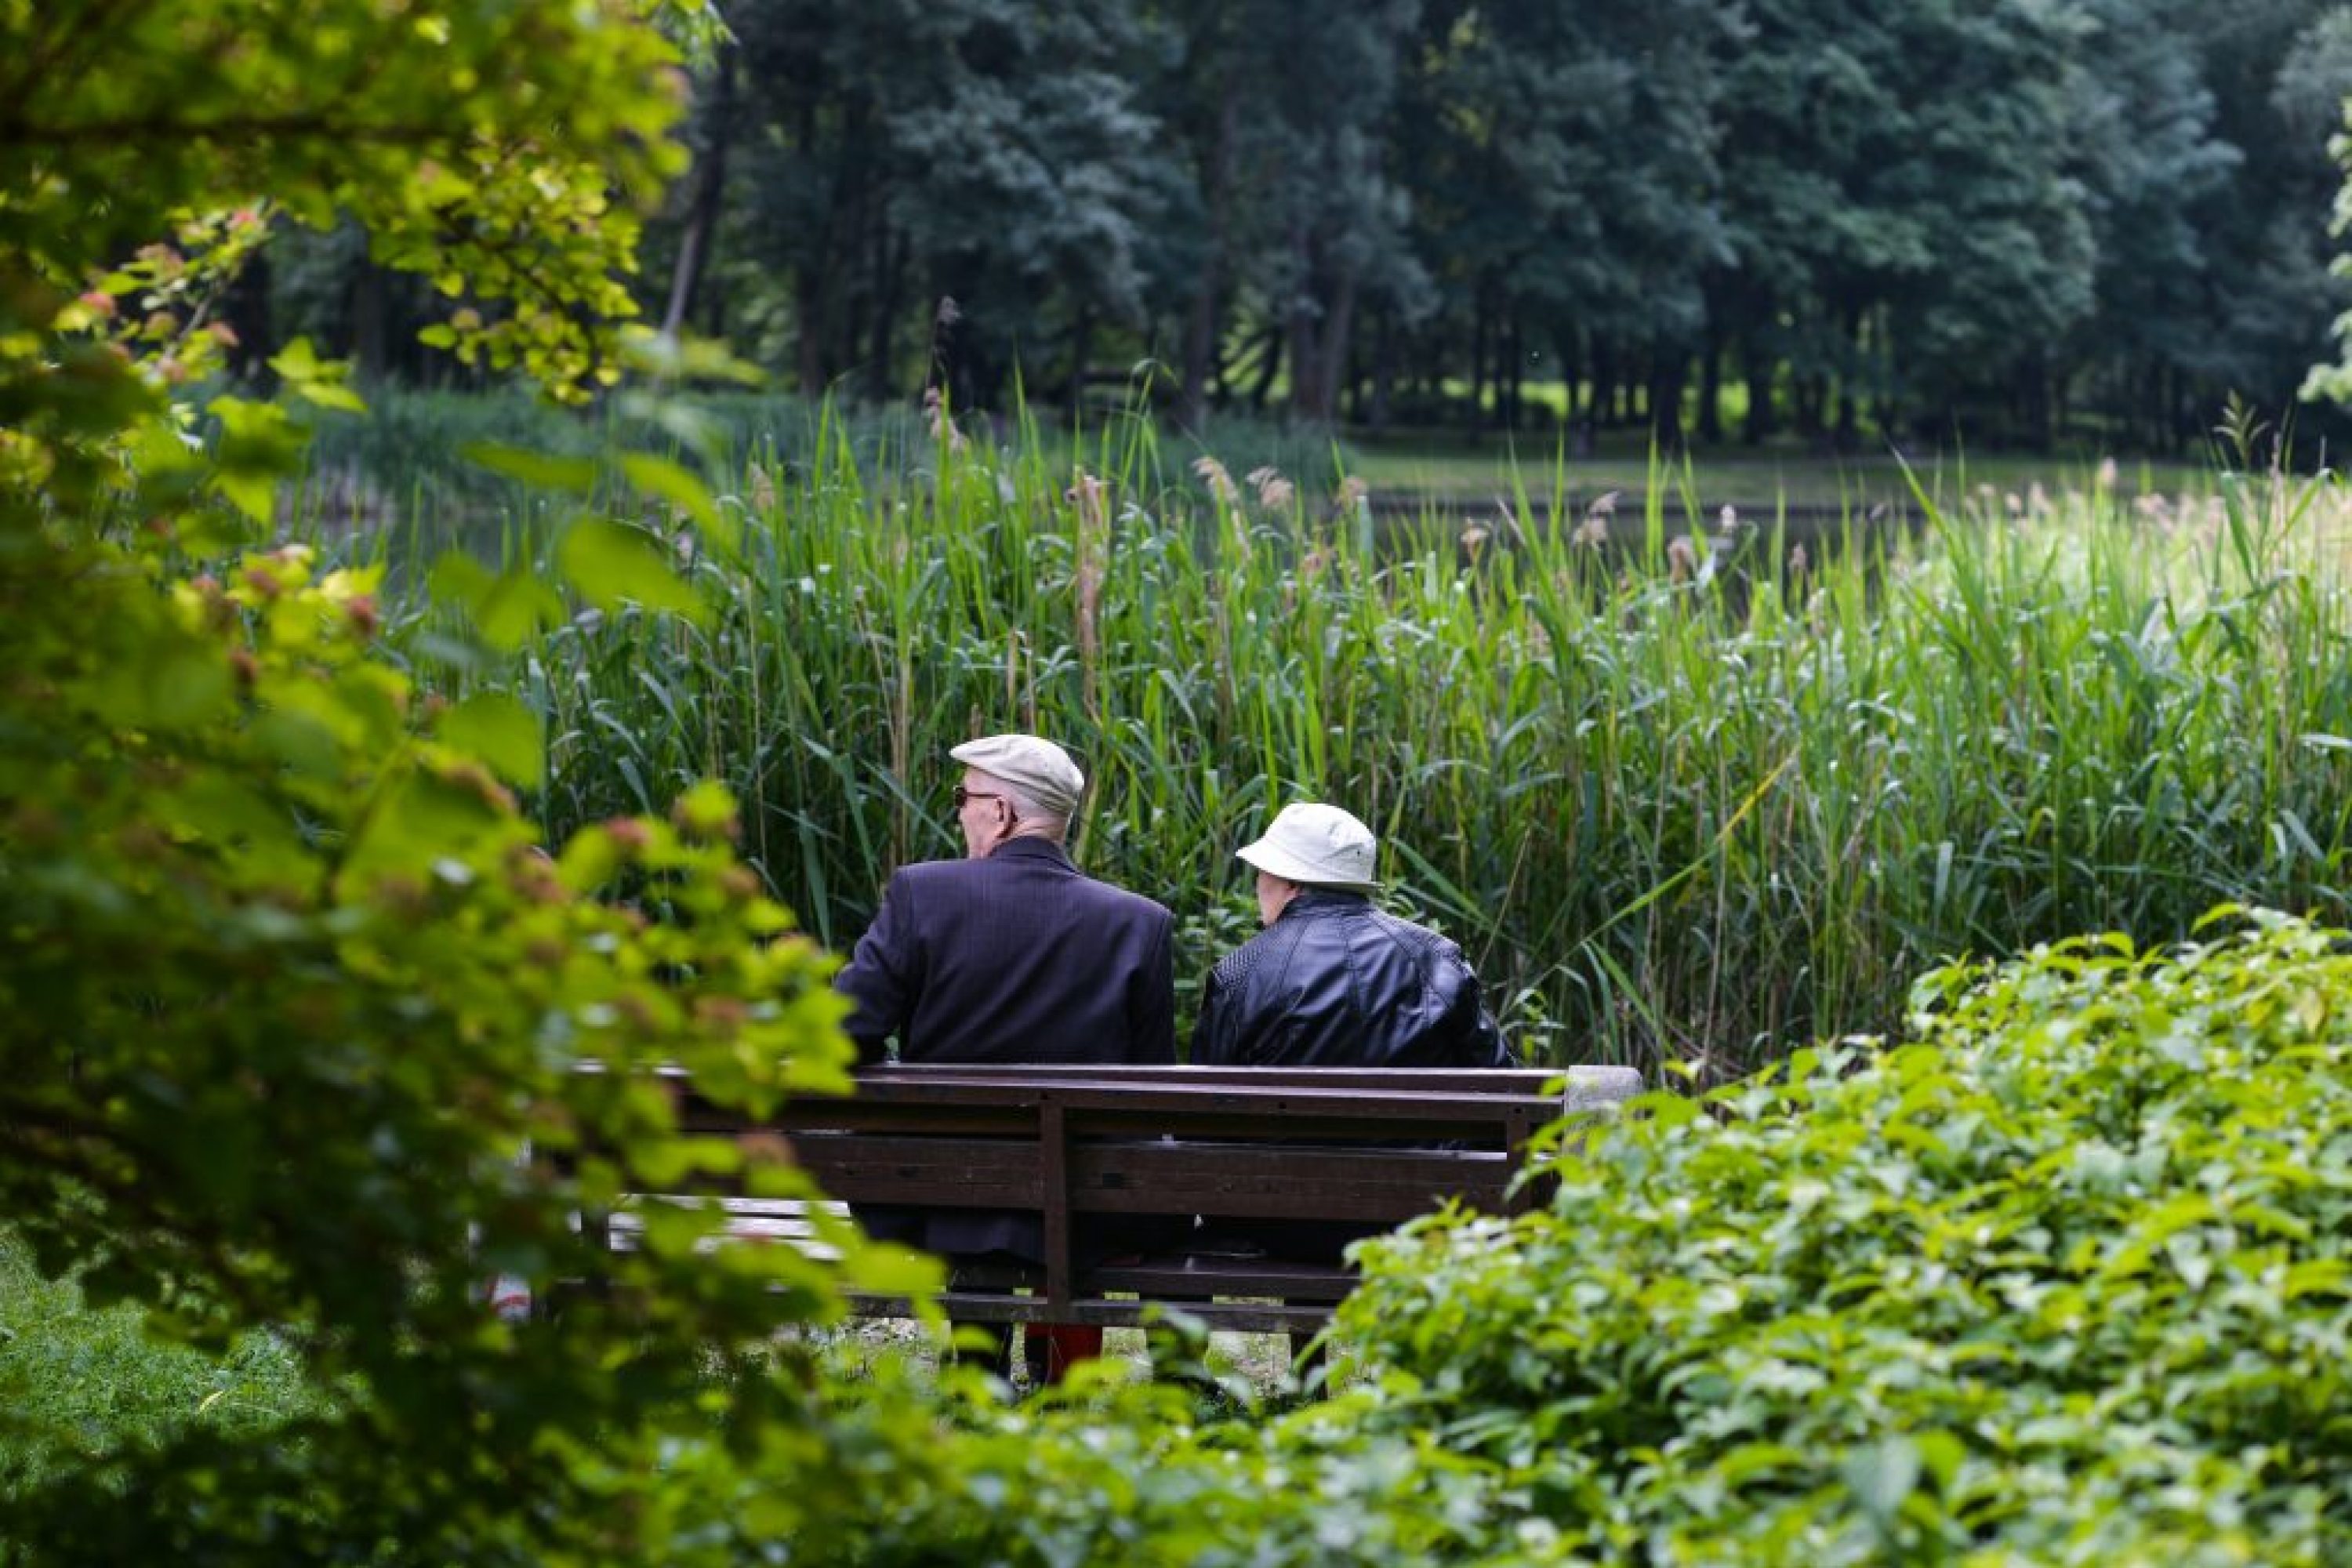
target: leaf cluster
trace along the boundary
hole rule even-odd
[[[203,1436],[105,1458],[31,1500],[29,1517],[104,1557],[148,1542],[162,1521],[190,1545],[356,1533],[478,1549],[518,1523],[508,1500],[610,1489],[594,1442],[710,1426],[707,1364],[788,1325],[838,1318],[842,1277],[919,1289],[923,1276],[835,1234],[841,1267],[786,1247],[696,1254],[717,1216],[687,1208],[648,1215],[643,1250],[614,1260],[593,1254],[572,1217],[722,1168],[770,1196],[813,1195],[788,1163],[741,1171],[742,1153],[681,1136],[655,1068],[681,1065],[707,1095],[749,1107],[848,1087],[828,963],[732,855],[732,805],[715,789],[688,795],[669,818],[616,819],[542,851],[493,765],[536,756],[494,705],[413,710],[407,681],[370,652],[375,610],[362,574],[312,574],[300,548],[247,555],[230,573],[157,588],[137,552],[58,545],[15,558],[0,589],[5,762],[0,762],[0,884],[7,910],[0,1199],[47,1274],[73,1274],[90,1300],[143,1302],[154,1332],[212,1349],[251,1324],[275,1325],[341,1404],[271,1446],[227,1447]],[[528,1326],[494,1316],[484,1288],[501,1274],[546,1294],[558,1281],[601,1276],[604,1291]],[[803,1397],[780,1374],[736,1389],[731,1419]],[[135,1512],[97,1505],[118,1490],[153,1500]],[[560,1505],[523,1530],[568,1528]]]
[[[380,572],[322,568],[306,546],[254,547],[307,435],[294,406],[353,409],[341,373],[299,342],[276,357],[286,401],[174,402],[226,344],[206,319],[275,210],[321,224],[346,208],[365,217],[383,259],[503,308],[457,340],[569,390],[612,363],[638,199],[671,167],[667,42],[638,5],[293,6],[226,3],[0,7],[0,1200],[36,1269],[94,1306],[128,1305],[147,1340],[219,1353],[260,1330],[295,1363],[305,1397],[258,1426],[166,1423],[125,1436],[50,1420],[47,1404],[0,1405],[0,1450],[40,1460],[7,1479],[1,1562],[590,1561],[660,1554],[675,1520],[653,1502],[672,1449],[804,1441],[802,1474],[827,1462],[811,1348],[773,1335],[840,1319],[845,1282],[920,1296],[935,1270],[820,1218],[821,1248],[701,1249],[719,1216],[684,1205],[649,1212],[636,1250],[608,1258],[579,1218],[723,1171],[766,1196],[814,1196],[782,1147],[752,1154],[682,1135],[663,1073],[683,1068],[706,1097],[750,1110],[849,1087],[829,963],[736,857],[734,805],[716,785],[544,846],[514,796],[541,769],[538,723],[509,699],[427,700],[381,647]],[[588,519],[568,542],[571,585],[593,597],[657,598],[667,571],[619,524]],[[668,464],[637,458],[631,478],[707,519],[709,500]],[[561,1310],[513,1321],[489,1298],[502,1279]]]
[[[2171,952],[2141,952],[2117,936],[2058,944],[1999,970],[1948,969],[1920,984],[1913,1042],[1890,1049],[1862,1042],[1801,1052],[1782,1069],[1697,1103],[1658,1096],[1581,1155],[1555,1142],[1556,1198],[1517,1223],[1455,1217],[1378,1247],[1339,1329],[1387,1365],[1380,1426],[1435,1428],[1448,1447],[1501,1466],[1539,1514],[1595,1555],[1682,1563],[2330,1563],[2352,1551],[2352,1399],[2344,1371],[2352,1339],[2351,959],[2342,933],[2256,913],[2242,931]]]

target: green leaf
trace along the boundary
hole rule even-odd
[[[722,835],[737,818],[737,805],[731,794],[724,784],[713,780],[703,780],[693,786],[674,804],[673,817],[682,830],[696,837],[708,838]]]
[[[537,489],[583,496],[592,492],[598,479],[598,466],[593,458],[561,457],[494,443],[479,442],[466,445],[460,451],[466,458],[485,468]]]
[[[115,723],[142,728],[183,729],[197,727],[221,715],[234,697],[232,677],[219,649],[200,640],[158,632],[136,647],[128,658],[117,658],[100,675],[94,694],[102,711]]]
[[[271,712],[256,721],[251,731],[256,746],[296,773],[322,780],[336,777],[341,761],[332,730],[308,715],[291,712]]]
[[[516,698],[499,692],[481,692],[444,711],[437,726],[442,741],[480,760],[500,777],[527,788],[536,788],[544,781],[546,758],[543,732],[539,717]]]
[[[255,522],[268,524],[274,516],[277,483],[297,468],[307,435],[280,406],[233,397],[215,399],[210,409],[221,426],[216,447],[215,480],[222,494]]]
[[[559,565],[566,579],[594,605],[610,610],[630,602],[694,618],[703,606],[692,588],[674,573],[656,542],[641,531],[609,520],[585,516],[576,521],[565,534],[556,552]]]
[[[520,563],[497,575],[461,552],[449,552],[436,561],[428,583],[435,598],[464,609],[483,641],[498,651],[513,651],[543,628],[562,619],[563,606],[561,598],[525,566]]]
[[[668,501],[685,511],[723,559],[735,563],[740,556],[740,524],[719,508],[707,487],[696,476],[672,460],[636,452],[622,458],[623,473],[640,491]]]
[[[1843,1471],[1848,1485],[1865,1511],[1883,1525],[1889,1524],[1918,1482],[1922,1468],[1918,1448],[1907,1438],[1897,1436],[1854,1450],[1848,1457]]]
[[[427,587],[436,599],[463,606],[470,612],[478,599],[487,591],[494,580],[493,573],[461,550],[444,552],[434,563],[427,578]]]
[[[622,470],[633,485],[644,492],[670,501],[687,511],[698,523],[708,525],[716,518],[717,509],[708,489],[692,473],[673,461],[648,454],[630,453],[621,458]]]
[[[268,363],[284,379],[288,392],[315,405],[345,412],[364,413],[366,403],[345,384],[351,369],[348,363],[320,360],[307,337],[297,337]]]
[[[415,878],[444,858],[462,855],[509,818],[480,793],[426,773],[411,773],[398,780],[372,808],[353,839],[337,879],[345,899],[370,898],[378,879],[388,877]]]
[[[849,1282],[857,1289],[881,1295],[924,1296],[938,1290],[942,1279],[942,1271],[937,1259],[925,1253],[894,1246],[872,1246],[859,1250],[850,1260],[846,1272]]]

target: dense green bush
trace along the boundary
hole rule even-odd
[[[1593,1557],[1675,1563],[2338,1563],[2352,1559],[2352,957],[2345,934],[2259,915],[2244,933],[2165,954],[2114,938],[2062,943],[2000,971],[1947,970],[1919,985],[1911,1043],[1806,1049],[1779,1071],[1698,1103],[1662,1096],[1553,1171],[1561,1185],[1544,1211],[1512,1223],[1457,1218],[1380,1247],[1337,1330],[1382,1367],[1376,1430],[1419,1430],[1503,1470],[1504,1489]]]
[[[0,1498],[13,1496],[101,1450],[162,1442],[186,1425],[201,1424],[236,1438],[266,1441],[291,1418],[310,1410],[320,1398],[289,1346],[264,1329],[247,1334],[216,1355],[148,1334],[144,1313],[132,1304],[91,1310],[70,1281],[41,1279],[26,1247],[13,1234],[0,1229],[0,1403],[15,1418],[0,1424]]]

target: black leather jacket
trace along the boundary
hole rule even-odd
[[[1514,1065],[1499,1029],[1482,1004],[1479,984],[1455,943],[1432,931],[1379,911],[1362,894],[1311,889],[1300,893],[1268,927],[1215,965],[1205,988],[1190,1058],[1195,1065],[1408,1068],[1490,1068]]]

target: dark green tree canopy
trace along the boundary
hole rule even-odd
[[[1397,405],[1514,422],[1529,375],[1569,382],[1578,420],[1653,422],[1675,434],[1687,402],[1711,432],[1727,378],[1745,379],[1751,437],[1791,422],[1817,439],[1907,438],[1919,431],[2047,442],[2061,426],[2161,447],[2195,437],[2227,389],[2281,411],[2325,342],[2326,141],[2335,122],[2328,5],[2279,0],[2222,15],[2167,0],[2041,0],[1870,9],[1831,0],[1683,0],[1635,10],[1438,0],[1331,7],[1218,0],[1039,8],[1007,0],[862,8],[809,0],[740,0],[725,12],[740,46],[701,79],[702,163],[720,177],[684,216],[709,322],[756,322],[756,348],[814,388],[910,394],[952,360],[965,396],[1000,400],[1016,356],[1033,390],[1081,392],[1093,367],[1162,360],[1181,412],[1248,400],[1318,418],[1378,418]],[[957,300],[956,330],[937,329],[940,296]]]

